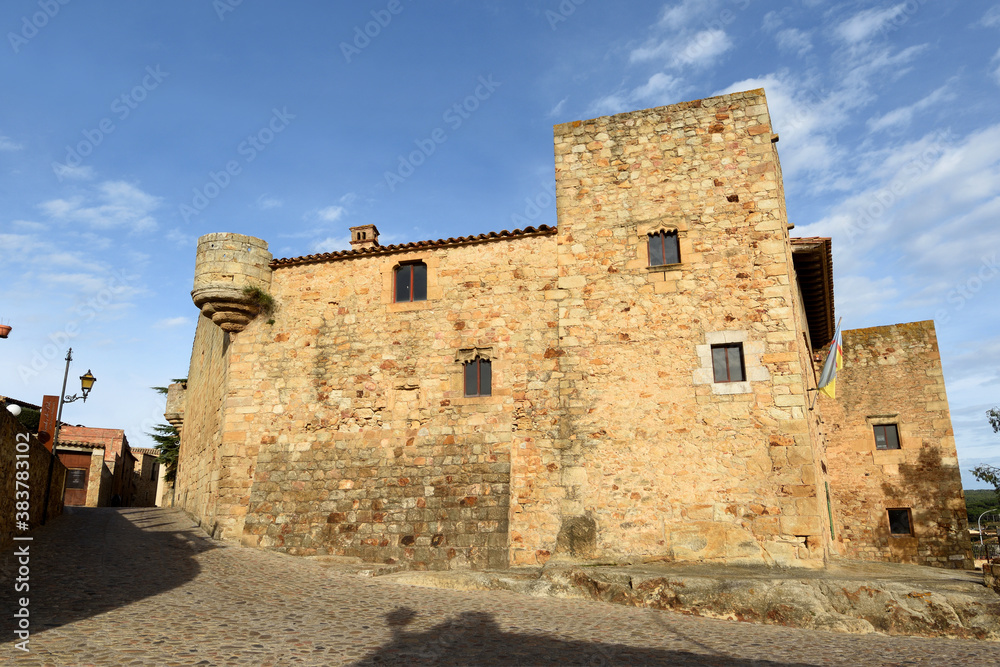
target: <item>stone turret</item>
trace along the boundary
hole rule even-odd
[[[167,398],[164,416],[168,423],[169,423],[180,431],[183,425],[185,406],[185,399],[186,383],[173,383],[168,386]]]
[[[232,233],[211,233],[198,238],[194,285],[191,295],[195,305],[225,332],[241,332],[261,308],[253,296],[246,293],[247,288],[258,288],[266,292],[270,287],[272,271],[269,266],[272,256],[265,241],[254,237]]]

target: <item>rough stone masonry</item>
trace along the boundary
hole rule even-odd
[[[183,423],[175,501],[218,537],[295,554],[349,556],[421,569],[488,568],[568,562],[688,561],[818,568],[838,556],[965,567],[972,564],[959,473],[932,323],[847,332],[838,398],[815,397],[818,369],[835,328],[830,238],[790,239],[776,142],[763,89],[555,126],[555,177],[558,225],[382,247],[374,224],[354,227],[349,251],[273,260],[263,240],[237,234],[210,234],[199,239],[193,300],[201,310],[186,387],[172,387],[170,415]],[[464,378],[469,368],[489,368],[488,389],[470,393]],[[874,427],[898,429],[899,450],[880,451]]]

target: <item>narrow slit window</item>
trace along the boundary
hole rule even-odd
[[[887,450],[900,449],[897,424],[887,424],[883,425],[874,425],[874,434],[877,450]]]
[[[394,272],[394,302],[404,302],[423,301],[427,299],[427,265],[419,261],[419,263],[404,264],[397,267]]]
[[[742,343],[722,345],[713,345],[711,349],[714,375],[714,382],[741,382],[745,380],[745,374]]]
[[[676,231],[662,231],[649,235],[648,242],[649,266],[657,266],[680,263],[678,235]]]
[[[464,365],[464,394],[467,397],[486,396],[491,396],[491,385],[492,381],[491,372],[491,361],[484,359],[478,358],[469,362]]]

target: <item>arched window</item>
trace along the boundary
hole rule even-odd
[[[650,266],[659,266],[664,265],[675,264],[680,263],[678,235],[676,230],[672,231],[661,231],[649,234],[648,239],[648,253]]]
[[[464,395],[467,397],[484,396],[491,396],[491,364],[490,360],[477,357],[477,358],[464,364]]]
[[[427,299],[427,266],[422,261],[398,265],[394,271],[394,302],[402,302],[423,301]]]

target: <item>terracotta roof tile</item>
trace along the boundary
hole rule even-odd
[[[269,265],[273,268],[318,263],[369,255],[379,255],[418,250],[487,242],[516,237],[551,235],[557,233],[557,228],[546,225],[531,226],[511,231],[505,230],[472,236],[454,237],[434,241],[430,240],[360,249],[355,249],[273,260]]]

